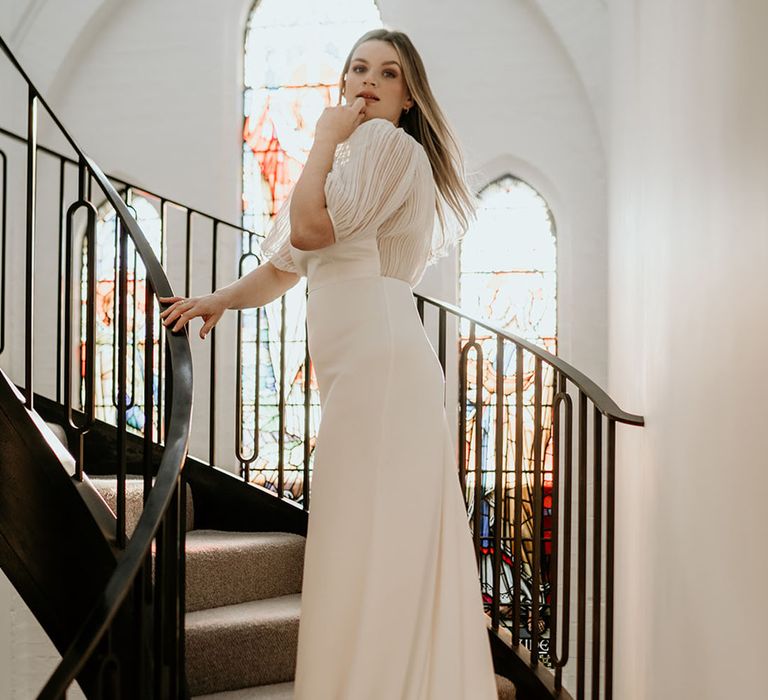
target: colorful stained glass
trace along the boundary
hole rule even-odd
[[[262,0],[250,15],[245,37],[243,155],[243,227],[254,234],[243,235],[241,272],[247,272],[258,261],[259,239],[267,233],[271,219],[281,207],[301,172],[314,139],[314,127],[324,108],[338,103],[338,79],[347,53],[360,34],[383,25],[374,1],[344,0],[324,4],[304,0],[292,3]],[[302,279],[284,298],[257,310],[244,311],[241,316],[241,342],[242,352],[240,401],[242,409],[240,465],[255,483],[277,491],[278,466],[283,458],[283,496],[303,503],[305,433],[310,441],[310,471],[319,418],[319,395],[313,370],[309,367],[309,425],[305,418],[306,341],[305,310],[306,281]],[[285,411],[281,428],[279,409],[280,387],[283,386]],[[281,345],[284,312],[284,341]]]
[[[477,219],[461,245],[460,305],[471,316],[481,318],[557,354],[556,308],[556,243],[554,221],[545,200],[531,187],[517,178],[508,175],[488,185],[481,193]],[[502,562],[500,597],[502,624],[512,625],[514,528],[515,454],[517,406],[516,345],[504,343],[504,396],[497,397],[497,346],[495,336],[480,329],[472,339],[468,322],[461,326],[460,347],[475,339],[481,349],[481,360],[473,348],[467,356],[467,393],[464,447],[467,469],[465,496],[473,517],[476,481],[474,469],[477,448],[481,450],[480,506],[481,578],[486,603],[490,608],[493,592],[493,539],[498,522],[501,526]],[[548,665],[549,595],[549,561],[551,541],[552,445],[552,413],[554,373],[548,365],[542,364],[541,387],[541,445],[540,449],[542,524],[538,535],[533,532],[534,487],[535,360],[532,354],[523,351],[522,394],[522,519],[520,524],[522,555],[522,589],[519,593],[523,618],[520,640],[530,642],[533,575],[533,549],[535,536],[540,540],[542,556],[539,600],[540,660]],[[494,495],[495,477],[496,412],[498,400],[502,401],[504,499],[498,519]],[[477,400],[476,369],[479,360],[482,368],[482,407]]]
[[[95,413],[97,419],[115,425],[117,420],[117,357],[114,350],[117,340],[117,327],[115,321],[117,316],[116,271],[118,263],[118,230],[114,208],[106,205],[99,213],[96,228],[96,254]],[[145,337],[145,305],[146,271],[129,238],[127,249],[127,341],[126,364],[127,389],[126,394],[126,420],[129,431],[143,433],[145,422],[144,385]],[[158,256],[162,249],[160,218],[154,206],[145,197],[134,197],[129,200],[129,208]],[[87,292],[86,268],[88,257],[88,246],[84,243],[82,253],[80,304],[81,302],[81,406],[85,400],[85,331]],[[155,306],[153,406],[157,404],[159,353],[159,314]],[[153,421],[159,418],[153,410]]]

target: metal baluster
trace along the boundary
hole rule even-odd
[[[439,312],[438,343],[438,356],[443,372],[444,377],[446,373],[446,310],[440,307]]]
[[[185,697],[185,669],[184,665],[185,655],[185,586],[186,554],[185,550],[187,518],[186,514],[187,504],[187,488],[183,470],[179,479],[178,534],[177,573],[177,587],[176,602],[177,606],[176,647],[176,670],[175,679],[178,697]]]
[[[615,500],[615,457],[616,441],[615,430],[616,424],[614,418],[609,418],[607,422],[606,481],[606,609],[605,642],[606,653],[605,668],[605,687],[604,700],[612,700],[613,684],[613,633],[614,607],[614,576]]]
[[[211,466],[215,465],[216,412],[216,326],[210,332],[210,363],[209,386],[209,463]],[[211,280],[211,292],[216,291],[217,281],[218,226],[218,222],[214,222],[212,237],[212,257]]]
[[[481,564],[481,543],[480,539],[483,489],[482,466],[482,438],[483,404],[483,370],[484,356],[481,344],[475,340],[475,326],[473,322],[470,332],[470,337],[476,352],[476,368],[475,381],[476,385],[475,404],[475,427],[474,434],[475,440],[474,489],[473,524],[475,551],[478,568]]]
[[[286,299],[284,295],[281,299],[280,348],[280,372],[279,395],[278,399],[279,403],[278,426],[278,472],[277,495],[282,499],[284,461],[285,425],[285,404],[286,398],[285,393],[286,349]]]
[[[27,129],[27,167],[26,190],[26,256],[25,299],[25,393],[26,405],[29,410],[33,409],[34,398],[33,379],[33,336],[34,326],[33,322],[34,306],[34,263],[35,249],[36,219],[35,214],[37,193],[36,189],[37,181],[37,119],[38,97],[30,84],[28,92]]]
[[[533,455],[533,520],[532,525],[533,565],[531,615],[531,666],[535,668],[539,661],[539,645],[540,641],[539,622],[539,615],[541,580],[542,501],[542,359],[536,356],[534,364],[534,432]]]
[[[120,548],[126,548],[126,458],[127,426],[126,422],[127,362],[127,235],[124,224],[119,222],[119,261],[117,274],[118,280],[118,381],[117,424],[117,479],[116,502],[117,528],[117,543]]]
[[[152,486],[152,478],[154,473],[153,460],[153,435],[154,391],[154,293],[147,275],[145,278],[145,327],[144,382],[144,424],[143,447],[143,501],[145,505]]]
[[[84,435],[93,426],[95,419],[95,337],[96,239],[96,221],[97,213],[92,204],[84,199],[86,173],[84,161],[81,161],[79,175],[79,199],[68,207],[66,217],[64,291],[64,402],[68,424],[77,436],[78,447],[76,457],[76,479],[82,480],[84,460]],[[75,419],[72,395],[72,356],[73,272],[72,268],[73,246],[73,225],[75,213],[80,208],[86,208],[87,218],[84,239],[85,249],[88,253],[86,269],[86,297],[85,348],[78,342],[79,353],[85,353],[85,358],[81,357],[78,367],[85,367],[85,393],[83,409],[84,414],[83,423],[79,425]]]
[[[592,618],[592,696],[593,700],[600,700],[600,654],[601,632],[601,583],[602,533],[602,415],[595,405],[593,413],[593,508],[593,581]]]
[[[468,399],[468,383],[467,379],[468,363],[468,356],[469,350],[474,346],[468,341],[461,350],[459,357],[459,415],[458,448],[458,473],[462,494],[466,495],[466,481],[467,459],[466,440],[467,442],[466,414]],[[471,329],[474,324],[470,324]]]
[[[243,394],[242,372],[243,366],[243,312],[238,309],[237,314],[236,347],[235,349],[236,355],[235,433],[235,449],[236,457],[240,464],[243,478],[247,484],[250,480],[250,466],[258,455],[258,443],[256,426],[254,426],[254,445],[250,456],[245,455],[243,449],[244,430],[243,417],[244,413],[243,408],[244,399]],[[250,249],[241,256],[238,265],[238,277],[242,278],[245,272],[245,262],[250,258],[257,259]],[[258,383],[256,383],[255,394],[258,402]],[[255,309],[255,313],[259,314],[259,309]]]
[[[312,364],[309,350],[308,325],[305,318],[305,347],[304,370],[304,428],[303,451],[303,473],[304,509],[308,511],[310,472],[310,427],[311,405],[311,380]],[[306,293],[308,297],[308,289]]]
[[[61,385],[63,376],[62,371],[62,337],[64,290],[65,277],[64,272],[64,248],[65,244],[64,237],[65,205],[65,159],[59,156],[59,186],[57,256],[57,270],[59,277],[57,291],[57,318],[56,341],[56,402],[61,403],[62,389]],[[0,330],[0,353],[2,351],[4,328]],[[3,284],[5,279],[4,262],[4,252],[3,255]]]
[[[497,334],[496,363],[496,391],[495,442],[495,475],[494,498],[494,545],[493,568],[492,628],[495,632],[499,629],[500,614],[500,593],[502,554],[502,540],[501,536],[504,521],[502,512],[504,480],[504,388],[504,338]]]
[[[551,614],[550,645],[549,655],[551,664],[555,667],[555,690],[562,689],[562,669],[568,659],[570,604],[570,539],[571,535],[570,514],[572,451],[572,401],[567,392],[566,377],[558,372],[555,380],[560,382],[558,391],[553,400],[553,428],[554,432],[553,455],[553,466],[552,521],[553,525],[551,571],[550,575],[552,595]],[[562,656],[557,655],[559,598],[558,593],[559,571],[558,559],[561,539],[563,543],[563,607]],[[565,468],[561,470],[560,431],[559,407],[562,402],[565,406]],[[565,484],[565,491],[563,508],[564,534],[560,535],[560,472],[564,470]]]
[[[119,294],[113,294],[112,301],[112,313],[113,311],[112,323],[112,403],[116,410],[118,410],[119,397],[118,393],[118,389],[114,379],[118,374],[119,349],[118,344],[119,308]],[[114,245],[114,261],[113,261],[115,276],[115,289],[117,292],[118,286],[119,250],[120,244],[119,237],[120,221],[116,210],[114,213],[114,231],[113,235]],[[121,197],[127,197],[127,189],[124,196],[121,192]]]
[[[578,550],[577,651],[576,665],[577,669],[577,700],[583,700],[585,693],[585,653],[586,643],[585,639],[586,629],[586,502],[587,422],[587,397],[583,390],[579,390],[579,435],[578,458]]]
[[[518,647],[520,642],[521,605],[522,590],[521,586],[522,570],[522,499],[523,427],[523,349],[516,344],[516,390],[515,460],[514,521],[513,590],[513,646]]]
[[[186,209],[186,216],[185,239],[185,297],[190,297],[191,265],[191,222],[193,213],[190,209]]]

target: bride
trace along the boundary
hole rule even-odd
[[[340,75],[340,105],[326,108],[317,123],[314,142],[301,175],[275,219],[261,249],[266,261],[241,279],[206,296],[164,298],[163,324],[177,332],[193,318],[202,317],[201,339],[207,335],[227,309],[259,307],[279,298],[303,276],[308,280],[307,319],[309,348],[318,383],[322,415],[316,443],[303,579],[294,698],[304,700],[491,700],[497,693],[474,553],[443,401],[445,382],[441,366],[421,324],[412,292],[428,265],[448,253],[468,228],[474,201],[465,183],[462,156],[430,88],[422,60],[406,34],[382,29],[368,32],[353,45]]]

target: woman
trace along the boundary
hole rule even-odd
[[[427,265],[449,251],[466,229],[474,205],[463,179],[462,159],[428,84],[421,59],[405,33],[377,29],[358,39],[345,63],[340,82],[340,105],[326,109],[316,124],[315,140],[302,173],[261,247],[270,260],[232,284],[204,297],[161,299],[170,305],[161,316],[176,332],[194,317],[203,317],[202,339],[226,311],[269,304],[306,275],[309,346],[319,386],[322,414],[316,445],[305,559],[294,698],[305,700],[492,700],[497,694],[475,560],[443,401],[445,377],[420,321],[412,293]]]

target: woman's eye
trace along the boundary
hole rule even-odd
[[[390,77],[395,78],[397,77],[397,73],[393,71],[389,70],[385,70],[383,73],[384,75]],[[365,71],[365,66],[358,65],[351,68],[352,72],[358,72]]]

